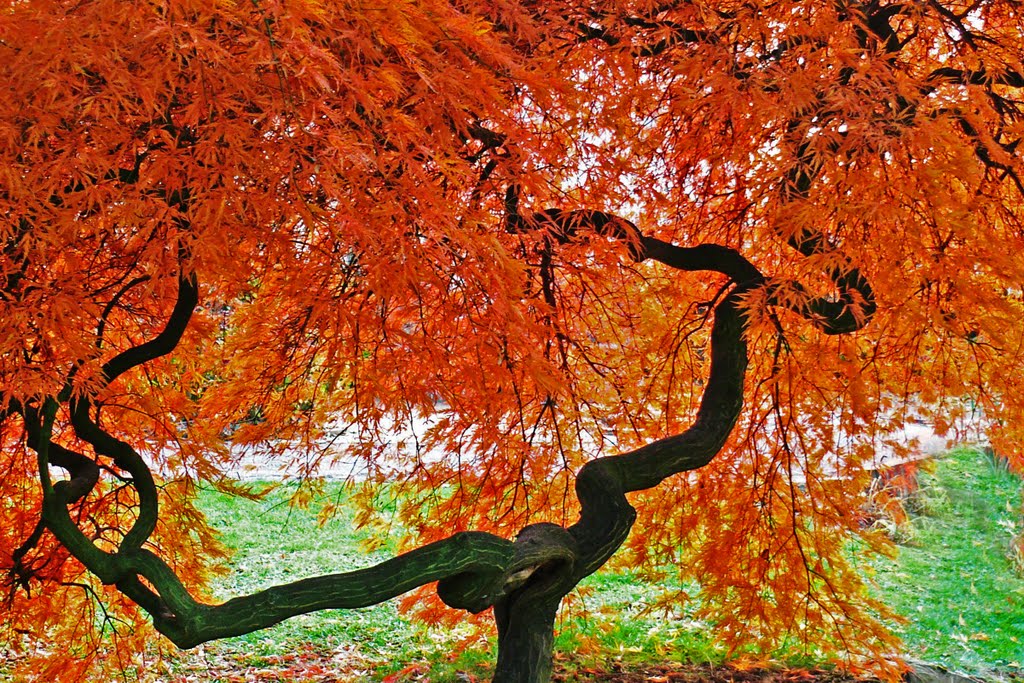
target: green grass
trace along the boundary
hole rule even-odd
[[[1024,666],[1024,579],[1016,572],[1010,559],[1010,541],[1021,525],[1021,480],[981,452],[959,448],[937,461],[934,473],[921,474],[920,489],[910,502],[921,511],[912,518],[908,544],[901,547],[897,561],[878,561],[876,578],[882,598],[910,621],[900,629],[910,657],[969,671],[984,671],[992,668],[1017,669]]]
[[[900,628],[909,656],[966,671],[1015,670],[1024,662],[1024,579],[1015,573],[1008,556],[1010,539],[1021,523],[1021,481],[981,453],[959,449],[940,460],[934,473],[922,475],[921,488],[909,504],[918,513],[899,536],[908,540],[895,561],[877,560],[875,579],[882,597],[910,621]],[[430,630],[399,614],[395,600],[366,609],[322,612],[292,619],[274,628],[209,646],[210,650],[256,667],[278,662],[283,655],[312,648],[317,655],[360,661],[372,681],[418,661],[429,668],[432,681],[461,680],[455,672],[468,672],[485,679],[494,657],[493,644],[480,643],[456,654],[455,642],[469,631]],[[224,598],[311,575],[355,569],[394,556],[392,547],[368,555],[358,546],[365,534],[354,529],[353,518],[344,511],[319,527],[315,503],[309,511],[287,506],[288,490],[283,488],[263,501],[254,502],[209,492],[202,495],[201,504],[227,545],[236,548],[232,574],[215,587],[219,597]],[[686,606],[670,614],[650,609],[659,590],[629,572],[602,571],[586,580],[574,595],[578,607],[561,622],[556,647],[563,661],[573,660],[580,668],[642,662],[720,662],[724,654],[709,641],[707,626],[693,621]],[[332,485],[325,494],[333,501],[346,493]]]

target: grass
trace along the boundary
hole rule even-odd
[[[1011,538],[1021,525],[1021,481],[980,452],[959,449],[939,460],[934,473],[922,475],[921,486],[908,505],[917,513],[899,535],[907,542],[896,561],[878,560],[874,577],[882,597],[910,620],[901,630],[910,657],[970,672],[1018,671],[1024,661],[1024,579],[1015,572],[1008,556]],[[289,653],[309,651],[363,671],[367,680],[379,680],[415,661],[430,669],[432,681],[467,680],[466,673],[484,679],[495,655],[489,642],[476,642],[469,648],[454,647],[469,631],[433,630],[414,624],[398,613],[396,600],[362,610],[328,611],[295,618],[268,630],[214,644],[208,649],[245,666],[260,667],[278,662]],[[233,574],[216,587],[222,598],[311,575],[355,569],[394,556],[391,548],[368,554],[358,547],[363,537],[344,511],[320,528],[315,512],[289,508],[285,489],[257,503],[209,492],[200,500],[214,527],[224,530],[223,540],[236,550]],[[706,626],[692,621],[685,612],[668,615],[647,609],[657,591],[628,572],[601,572],[583,582],[574,597],[584,608],[562,623],[556,646],[563,661],[571,657],[581,668],[643,662],[720,662],[724,654],[708,640]],[[327,493],[334,498],[344,493],[336,487]]]
[[[901,630],[909,656],[967,671],[982,672],[991,668],[1020,669],[1024,664],[1024,579],[1014,569],[1010,551],[1012,537],[1021,530],[1021,480],[982,452],[959,448],[936,462],[934,472],[921,474],[920,487],[909,503],[920,512],[908,522],[912,527],[896,561],[878,561],[876,579],[883,598],[910,621]]]

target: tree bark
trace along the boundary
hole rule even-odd
[[[493,609],[498,629],[498,654],[493,683],[545,683],[550,680],[553,664],[554,622],[562,596],[538,598],[524,595],[500,601]]]
[[[507,593],[494,603],[494,615],[498,631],[498,655],[493,683],[545,683],[551,678],[553,662],[554,623],[561,601],[581,579],[580,550],[577,540],[569,531],[558,525],[547,523],[539,523],[524,527],[515,540],[514,555],[505,584]]]

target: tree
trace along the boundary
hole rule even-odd
[[[492,608],[498,632],[497,681],[544,681],[550,674],[553,623],[563,596],[615,554],[655,580],[667,561],[703,583],[703,613],[722,642],[771,644],[878,658],[892,651],[885,608],[869,599],[847,547],[854,536],[879,549],[885,541],[859,524],[867,460],[912,413],[928,415],[945,432],[971,407],[980,407],[995,446],[1020,467],[1024,223],[1020,152],[1024,45],[1019,4],[1010,0],[902,2],[589,2],[578,0],[230,3],[28,0],[0,9],[0,70],[9,95],[0,117],[0,310],[1,560],[6,577],[5,636],[8,644],[56,643],[41,677],[81,678],[105,661],[126,667],[154,628],[180,648],[259,629],[313,609],[369,605],[433,582],[444,604],[473,614]],[[333,453],[323,433],[338,420],[359,438],[347,455],[362,459],[370,481],[400,484],[408,551],[374,568],[307,579],[214,605],[203,589],[224,553],[193,501],[198,481],[246,494],[223,475],[241,448],[287,460],[306,479]],[[410,459],[398,460],[382,446],[387,429],[430,416]]]

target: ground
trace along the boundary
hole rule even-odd
[[[484,683],[488,678],[466,673],[436,677],[424,665],[412,664],[394,674],[379,680],[330,658],[303,657],[299,652],[294,659],[283,657],[275,662],[265,660],[262,666],[254,666],[240,659],[233,661],[223,657],[207,659],[204,665],[197,661],[168,680],[177,683],[347,683],[379,681],[383,683]],[[637,666],[611,662],[604,668],[579,668],[564,660],[557,665],[552,681],[559,683],[850,683],[876,679],[858,679],[851,675],[823,669],[794,669],[744,668],[728,665],[670,664]]]
[[[159,680],[172,683],[485,683],[488,679],[486,673],[447,673],[439,675],[426,665],[413,663],[395,673],[382,678],[359,666],[359,658],[342,653],[327,654],[315,652],[312,648],[277,657],[261,658],[258,665],[241,653],[193,658],[172,676]],[[556,657],[555,683],[879,683],[878,679],[821,668],[775,668],[756,666],[666,663],[641,665],[610,661],[603,665],[580,666],[559,653]],[[915,663],[916,671],[905,676],[905,683],[1023,683],[1024,673],[1003,672],[997,677],[986,679],[953,673],[934,665]]]

